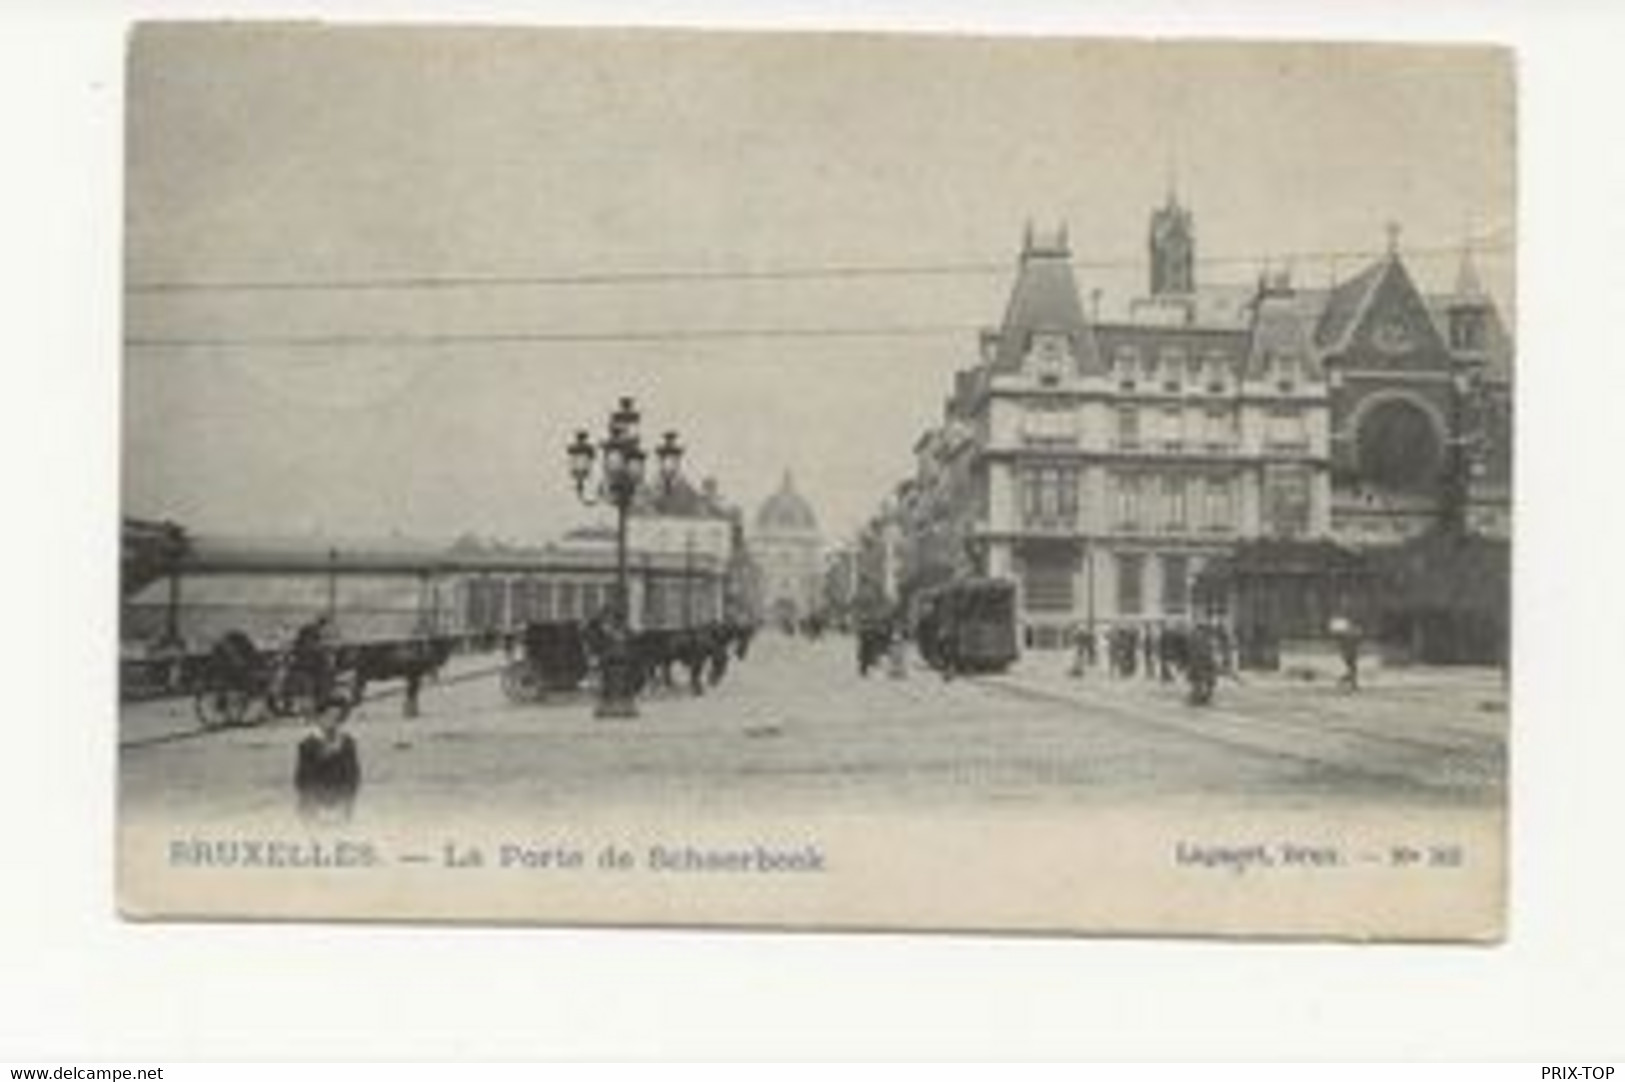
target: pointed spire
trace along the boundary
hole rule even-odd
[[[1485,291],[1478,274],[1470,245],[1463,243],[1454,292],[1456,299],[1464,301],[1479,301],[1485,297]]]

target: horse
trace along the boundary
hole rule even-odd
[[[437,676],[450,657],[453,642],[447,637],[363,644],[339,649],[337,669],[350,674],[352,702],[359,703],[363,697],[368,681],[404,679],[406,683],[403,710],[404,717],[418,716],[418,694],[425,676]]]

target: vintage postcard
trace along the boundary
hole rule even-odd
[[[1499,47],[168,23],[135,30],[128,58],[117,882],[130,918],[350,919],[1495,941],[1506,929],[1512,414],[1515,335],[1514,57]]]

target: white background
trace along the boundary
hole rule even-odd
[[[137,15],[293,15],[356,19],[429,18],[429,4],[33,3],[0,13],[0,328],[6,522],[0,696],[0,1061],[232,1059],[843,1056],[1593,1060],[1625,1057],[1625,820],[1616,779],[1625,763],[1625,582],[1618,474],[1625,461],[1625,305],[1615,294],[1625,253],[1625,10],[1605,3],[1387,2],[1099,3],[783,4],[767,12],[744,2],[456,5],[456,17],[484,21],[979,30],[996,32],[1504,41],[1520,49],[1521,240],[1512,938],[1501,948],[1387,947],[907,936],[775,935],[402,927],[131,925],[115,916],[112,885],[120,163],[122,22]]]

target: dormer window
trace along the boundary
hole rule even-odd
[[[1054,386],[1060,383],[1064,375],[1069,355],[1065,334],[1049,332],[1038,332],[1033,337],[1031,351],[1031,362],[1038,381],[1042,386]]]

